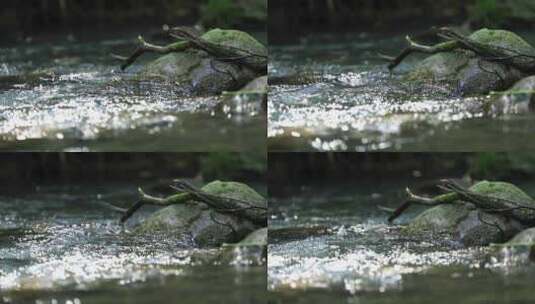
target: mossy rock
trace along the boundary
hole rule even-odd
[[[435,54],[426,58],[415,66],[411,72],[406,77],[407,80],[440,80],[453,79],[457,73],[459,73],[463,68],[467,66],[469,59],[467,52],[460,50],[455,51]]]
[[[517,69],[500,63],[487,61],[477,56],[471,51],[457,49],[457,50],[435,54],[428,57],[415,66],[413,70],[405,77],[406,81],[432,81],[443,82],[444,84],[453,86],[455,90],[452,94],[464,96],[482,94],[486,94],[492,91],[503,90],[508,88],[526,75]],[[516,34],[509,31],[499,30],[481,29],[468,36],[478,42],[500,47],[515,50],[527,54],[533,54],[535,57],[535,51],[532,46]]]
[[[213,59],[209,54],[203,51],[194,49],[189,49],[182,52],[167,54],[147,64],[138,74],[136,78],[142,80],[164,81],[176,84],[184,94],[208,95],[219,94],[224,91],[238,90],[257,77],[262,73],[257,70],[227,62]],[[259,54],[267,55],[267,49],[259,42],[247,33],[234,30],[228,30],[214,29],[201,36],[210,42],[232,47],[238,48]]]
[[[220,213],[203,203],[194,201],[172,205],[159,210],[141,223],[134,231],[136,233],[163,233],[173,235],[180,239],[191,240],[197,245],[202,247],[219,246],[224,243],[232,243],[240,241],[247,235],[257,229],[258,227],[250,221],[230,214]],[[248,201],[258,206],[267,207],[267,201],[259,194],[247,185],[236,182],[230,182],[214,181],[201,188],[205,192],[215,195]]]
[[[522,190],[515,185],[507,182],[493,181],[480,181],[469,188],[470,190],[480,194],[489,195],[500,198],[516,201],[533,202],[532,198]],[[535,202],[531,204],[535,209]]]
[[[453,234],[457,225],[464,219],[466,218],[473,208],[467,205],[451,204],[443,204],[426,210],[424,211],[411,221],[408,226],[404,227],[402,231],[405,233],[414,234],[425,233],[429,232],[440,233],[445,232]]]
[[[471,38],[478,42],[488,44],[502,48],[506,48],[517,51],[523,54],[527,54],[535,57],[535,49],[527,42],[522,38],[516,34],[510,31],[504,30],[499,30],[483,28],[477,31],[470,35],[470,39]]]
[[[255,206],[260,207],[267,208],[267,200],[261,195],[253,189],[247,185],[239,182],[235,182],[213,181],[201,188],[204,191],[210,194],[251,202]]]
[[[267,56],[268,52],[266,47],[261,43],[249,34],[242,31],[236,30],[232,30],[214,29],[209,31],[202,35],[202,38],[210,42],[227,46],[241,49],[256,54]]]
[[[492,214],[479,210],[472,204],[457,200],[447,204],[439,205],[426,210],[411,221],[402,231],[407,234],[414,235],[443,234],[450,237],[466,246],[480,246],[487,245],[491,243],[500,243],[506,241],[515,234],[525,228],[517,220],[497,214]],[[515,201],[532,202],[532,199],[524,192],[513,184],[502,182],[481,181],[468,188],[472,191],[481,194]]]

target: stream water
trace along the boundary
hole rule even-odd
[[[321,81],[304,85],[275,85],[270,88],[268,116],[268,142],[270,150],[293,151],[369,151],[384,150],[407,151],[516,151],[535,148],[531,135],[535,130],[535,115],[493,117],[485,116],[478,108],[486,98],[454,98],[446,88],[434,85],[414,87],[402,81],[400,76],[423,56],[411,56],[392,73],[387,70],[385,61],[379,58],[378,53],[397,55],[405,46],[404,33],[393,35],[369,34],[363,33],[359,35],[351,34],[310,35],[298,45],[270,46],[269,76],[284,76],[305,73],[316,73],[325,75]],[[535,43],[535,35],[528,33],[518,33],[530,43]]]
[[[147,55],[125,72],[120,71],[118,62],[111,57],[110,53],[129,54],[135,47],[135,37],[142,33],[151,41],[159,42],[151,37],[152,29],[137,29],[126,32],[93,31],[76,36],[70,35],[56,35],[29,42],[0,46],[0,150],[108,151],[220,151],[259,150],[265,148],[265,115],[254,110],[228,111],[229,107],[221,107],[219,97],[179,97],[176,86],[129,80],[143,64],[155,57]],[[265,42],[265,34],[259,33],[257,37]]]
[[[279,302],[306,303],[457,303],[531,303],[535,298],[532,291],[535,274],[535,267],[519,267],[505,259],[487,259],[489,247],[463,248],[457,244],[440,238],[412,239],[400,233],[400,228],[423,209],[412,208],[392,225],[387,224],[387,214],[377,206],[397,207],[403,199],[402,191],[408,185],[415,185],[414,181],[400,181],[371,184],[364,182],[356,184],[309,184],[294,190],[295,196],[271,199],[271,212],[270,229],[296,227],[327,226],[330,234],[283,240],[271,241],[268,250],[268,289],[280,298]],[[535,187],[532,183],[518,186],[531,194],[535,194]]]
[[[265,298],[266,268],[259,266],[225,266],[208,263],[195,262],[194,256],[215,254],[217,249],[195,249],[185,241],[154,235],[135,235],[129,232],[129,226],[124,227],[117,222],[120,215],[106,207],[105,203],[126,204],[136,197],[136,185],[112,182],[106,185],[71,185],[67,187],[41,186],[27,194],[3,194],[0,198],[0,286],[0,303],[169,303],[175,301],[182,303],[258,303]],[[138,216],[144,217],[154,210],[143,208]]]

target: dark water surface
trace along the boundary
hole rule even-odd
[[[118,62],[111,57],[109,53],[129,54],[135,47],[135,37],[141,33],[150,41],[165,43],[151,37],[152,29],[140,29],[127,32],[113,33],[93,31],[82,36],[55,36],[29,42],[0,46],[0,150],[109,151],[226,151],[259,150],[265,148],[265,115],[254,111],[238,113],[225,110],[219,97],[179,97],[177,88],[173,85],[129,80],[142,65],[155,56],[147,55],[125,72],[120,71]],[[255,35],[265,42],[265,33]]]
[[[31,194],[0,195],[0,303],[134,303],[211,303],[215,302],[240,303],[258,303],[265,298],[266,268],[245,266],[238,263],[233,266],[225,266],[198,262],[194,256],[216,254],[218,249],[196,249],[184,241],[156,235],[135,235],[129,232],[130,226],[123,227],[118,221],[120,215],[107,207],[106,203],[128,205],[136,196],[136,185],[123,183],[113,183],[106,185],[76,185],[68,187],[46,186]],[[140,210],[140,216],[145,216],[154,211],[149,208]]]
[[[411,55],[392,74],[387,70],[385,61],[378,57],[379,52],[391,55],[398,54],[405,46],[404,33],[394,35],[364,34],[350,34],[312,35],[298,45],[270,46],[269,76],[283,76],[298,73],[320,73],[326,76],[321,82],[304,85],[278,85],[271,87],[268,114],[269,125],[268,134],[270,150],[303,151],[375,151],[379,150],[400,151],[516,151],[535,148],[535,141],[531,140],[535,127],[535,115],[493,117],[485,116],[480,108],[488,97],[468,98],[451,97],[451,90],[438,86],[414,87],[402,81],[400,76],[423,57]],[[533,45],[535,36],[529,33],[519,34]]]
[[[268,250],[268,288],[280,303],[437,303],[530,303],[535,300],[535,296],[532,291],[535,278],[535,266],[517,266],[509,259],[500,260],[488,258],[489,247],[462,248],[457,244],[441,238],[411,239],[400,233],[400,228],[423,209],[418,207],[412,208],[393,225],[387,224],[387,214],[376,206],[396,207],[403,199],[402,190],[409,184],[397,181],[370,185],[366,184],[310,185],[295,192],[295,196],[271,200],[272,214],[269,229],[323,225],[330,228],[331,234],[286,241],[270,242]],[[535,184],[518,185],[533,196],[535,192]]]

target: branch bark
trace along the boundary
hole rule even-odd
[[[139,44],[136,50],[130,56],[126,57],[114,54],[112,54],[112,57],[125,62],[121,66],[121,70],[125,70],[127,68],[136,61],[139,57],[148,52],[156,53],[161,54],[168,54],[174,52],[178,52],[183,51],[190,47],[190,44],[187,42],[183,42],[183,41],[172,44],[165,46],[159,46],[146,42],[142,36],[139,36],[138,39]]]

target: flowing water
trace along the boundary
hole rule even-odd
[[[423,209],[415,207],[400,217],[394,225],[387,224],[387,213],[376,207],[380,206],[395,207],[403,200],[402,189],[415,183],[395,181],[372,184],[351,184],[324,185],[308,184],[300,189],[294,189],[295,196],[270,200],[272,211],[269,230],[296,227],[327,226],[330,233],[271,241],[268,250],[268,289],[279,298],[279,303],[430,303],[527,303],[535,300],[532,290],[532,283],[535,278],[535,266],[517,268],[512,260],[488,258],[489,247],[464,249],[456,243],[443,238],[413,239],[400,233],[400,228]],[[534,184],[520,185],[518,185],[532,195],[535,191]]]
[[[30,42],[0,46],[0,150],[107,151],[222,151],[259,150],[265,148],[265,115],[252,108],[234,112],[234,106],[220,107],[221,101],[219,97],[180,97],[174,85],[129,80],[143,64],[155,56],[147,55],[125,72],[120,71],[118,62],[111,57],[110,53],[129,54],[135,47],[135,37],[140,34],[146,34],[148,40],[159,42],[150,36],[151,31],[146,28],[118,33],[99,32],[83,33],[78,36],[68,35],[57,35]],[[258,34],[259,39],[265,41],[265,34]]]
[[[408,151],[517,151],[535,147],[531,135],[535,130],[535,115],[493,117],[485,116],[480,108],[486,97],[476,98],[464,98],[452,97],[451,90],[435,85],[415,87],[401,81],[401,76],[423,56],[411,56],[392,73],[387,70],[385,61],[379,58],[378,53],[397,55],[405,45],[404,33],[398,35],[361,34],[357,35],[312,35],[297,45],[274,46],[270,48],[269,76],[282,76],[307,73],[315,73],[324,75],[321,81],[304,85],[275,85],[270,88],[268,116],[268,134],[270,150],[301,151],[366,151],[385,150]],[[533,44],[535,35],[527,33],[519,34]]]
[[[225,266],[201,261],[197,256],[212,256],[218,253],[217,249],[195,249],[188,241],[153,235],[140,236],[129,233],[132,227],[120,225],[118,221],[120,215],[109,208],[107,203],[124,204],[136,198],[136,185],[123,183],[110,183],[106,185],[72,185],[67,187],[41,186],[27,194],[3,194],[0,199],[0,303],[166,303],[178,300],[182,303],[210,303],[217,302],[240,303],[257,303],[265,297],[266,275],[264,266],[246,266],[237,262],[234,266]],[[138,219],[150,214],[153,210],[141,209]]]

